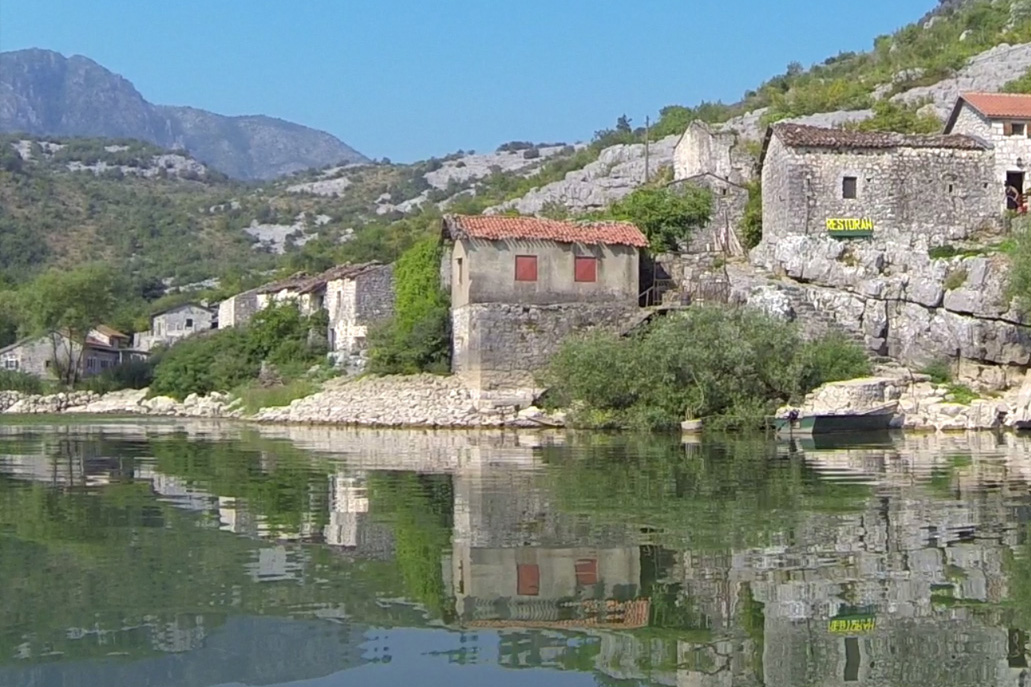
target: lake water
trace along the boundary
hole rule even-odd
[[[1010,435],[880,437],[854,446],[742,439],[683,444],[679,438],[583,434],[443,433],[108,421],[0,424],[0,686],[147,687],[401,685],[673,685],[685,687],[872,685],[889,687],[1018,687],[1030,684],[1031,592],[1028,524],[1031,519],[1031,441]]]

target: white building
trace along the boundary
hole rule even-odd
[[[1006,198],[1005,189],[1011,186],[1019,190],[1026,196],[1031,189],[1031,175],[1028,170],[1031,163],[1031,95],[983,93],[965,93],[958,98],[945,128],[945,134],[963,134],[983,140],[993,147],[995,159],[995,178],[993,182],[998,188],[1000,206],[1012,210],[1016,209],[1014,203]]]

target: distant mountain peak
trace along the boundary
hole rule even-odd
[[[270,179],[308,168],[368,161],[366,157],[328,133],[264,115],[228,117],[192,107],[159,106],[149,103],[128,80],[81,54],[69,57],[40,47],[0,53],[0,133],[21,132],[34,135],[132,138],[150,142],[163,147],[188,150],[195,158],[228,175],[239,179]]]

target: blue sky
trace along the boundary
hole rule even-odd
[[[933,0],[736,0],[436,0],[0,0],[0,51],[36,47],[87,56],[130,80],[147,99],[158,104],[189,105],[225,114],[267,114],[328,131],[369,156],[407,162],[462,149],[490,150],[508,140],[583,141],[625,112],[637,125],[666,105],[735,99],[796,60],[808,65],[844,50],[867,50],[875,37],[915,20],[937,3]]]

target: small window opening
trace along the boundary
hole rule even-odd
[[[189,328],[193,328],[194,323],[192,318],[187,318],[186,321],[186,327]]]
[[[842,197],[845,199],[857,199],[857,178],[852,176],[845,176],[842,181]]]
[[[537,282],[537,256],[519,255],[515,257],[515,280],[525,282]]]
[[[575,256],[574,273],[574,278],[576,282],[596,282],[597,278],[597,259],[593,257],[583,257]]]
[[[954,184],[950,183],[949,183],[947,187],[947,190],[949,194],[953,194],[954,190]]]
[[[1015,122],[1011,124],[1011,128],[1010,135],[1015,136],[1026,136],[1027,126],[1024,122]]]
[[[457,268],[456,272],[457,272],[456,278],[458,283],[462,283],[463,277],[463,258],[457,258],[456,263]]]

